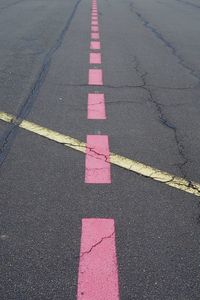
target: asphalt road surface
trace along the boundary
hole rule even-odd
[[[95,1],[87,0],[0,0],[0,106],[1,116],[12,115],[10,120],[0,120],[0,188],[1,210],[1,300],[43,300],[47,299],[88,300],[126,300],[139,299],[200,300],[200,192],[191,181],[200,183],[200,0],[99,0]],[[161,175],[167,176],[165,172],[180,177],[181,183],[173,188],[155,176],[142,173],[143,167],[137,173],[115,165],[110,158],[110,152],[118,154],[131,160],[133,167],[139,162],[159,170]],[[49,136],[32,132],[32,123],[54,131],[86,143],[86,154],[71,148],[69,143],[58,142]],[[89,59],[90,53],[99,53],[93,59],[102,59],[94,64]],[[21,128],[24,120],[30,121],[25,129]],[[93,144],[93,154],[89,153],[91,139]],[[181,190],[184,180],[188,183],[185,190]],[[88,94],[93,95],[91,101],[89,105]],[[100,93],[100,102],[96,101]]]

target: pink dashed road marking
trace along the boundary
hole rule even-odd
[[[105,105],[104,94],[88,94],[88,119],[106,119],[105,109]]]
[[[97,16],[93,16],[92,19],[92,21],[97,21],[98,19],[98,17]]]
[[[87,138],[86,156],[85,169],[85,183],[100,184],[110,184],[111,182],[111,175],[109,157],[110,154],[109,149],[108,136],[106,135],[88,135]]]
[[[102,72],[102,70],[100,69],[89,69],[89,77],[88,84],[91,85],[103,85]]]
[[[100,42],[98,41],[91,41],[90,44],[90,49],[93,50],[100,50],[101,46],[100,47]]]
[[[90,53],[90,64],[101,64],[101,54],[99,53]]]
[[[100,219],[82,219],[82,229],[81,242],[80,257],[79,268],[78,283],[77,300],[119,300],[118,273],[115,240],[115,225],[113,219]]]
[[[98,39],[100,38],[99,33],[92,32],[91,35],[91,39],[99,40]]]
[[[98,25],[98,21],[95,20],[94,22],[92,19],[91,25],[99,26]]]
[[[97,26],[91,26],[91,31],[94,32],[99,32],[99,27]]]

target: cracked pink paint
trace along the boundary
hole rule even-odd
[[[104,94],[88,94],[88,119],[106,119],[105,109],[105,105]]]
[[[113,219],[82,219],[82,229],[81,242],[80,257],[79,268],[78,283],[77,300],[119,300],[118,273],[115,242],[115,225]]]
[[[85,183],[100,184],[110,184],[111,182],[110,160],[109,144],[107,135],[87,135],[86,155],[85,170]]]

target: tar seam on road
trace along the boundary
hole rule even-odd
[[[81,0],[78,0],[75,4],[69,17],[64,27],[60,33],[54,44],[47,53],[44,58],[43,63],[35,81],[29,93],[24,102],[17,113],[17,117],[18,119],[22,118],[26,118],[30,112],[34,103],[45,80],[50,66],[51,60],[56,51],[59,49],[62,44],[64,37],[70,26]],[[12,143],[15,138],[17,134],[18,127],[14,124],[10,124],[10,125],[5,131],[0,139],[0,165],[3,163],[12,145]]]
[[[194,195],[200,197],[200,183],[193,182],[160,170],[144,164],[110,152],[110,156],[109,159],[110,163],[148,178],[158,181],[167,185],[186,192]],[[86,154],[86,145],[85,143],[66,135],[57,132],[28,121],[15,118],[13,115],[8,114],[4,112],[0,112],[0,120],[10,123],[15,124],[15,126],[19,127],[44,137],[68,147]],[[99,159],[106,159],[100,152],[99,154]],[[89,152],[92,153],[92,151]]]

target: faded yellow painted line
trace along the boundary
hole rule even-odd
[[[110,155],[110,162],[113,164],[125,169],[154,180],[158,181],[167,185],[194,195],[200,197],[200,184],[192,181],[184,180],[186,179],[171,174],[152,167],[125,157],[119,155],[111,152]],[[0,120],[10,123],[14,123],[21,128],[39,135],[61,144],[65,146],[84,153],[86,152],[86,145],[85,143],[66,135],[61,134],[57,132],[28,121],[24,120],[18,120],[12,115],[8,114],[4,112],[0,112]]]
[[[86,144],[78,140],[66,135],[64,135],[55,131],[49,129],[36,124],[25,120],[16,119],[13,115],[2,112],[0,112],[0,120],[10,123],[13,123],[26,130],[34,133],[44,137],[68,147],[72,148],[75,150],[85,153],[86,149]]]

